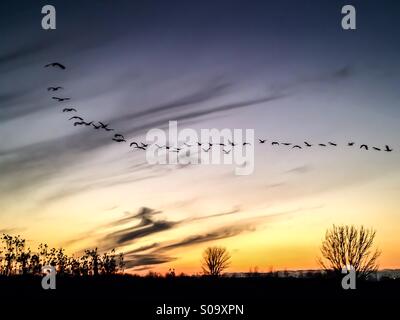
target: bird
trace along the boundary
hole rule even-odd
[[[354,142],[350,142],[349,141],[348,146],[353,146],[354,144]]]
[[[135,148],[137,149],[146,150],[146,147],[140,146],[136,146]]]
[[[228,150],[222,149],[223,153],[225,154],[229,154],[232,150],[233,149]]]
[[[326,144],[320,143],[319,146],[326,147]]]
[[[327,142],[332,146],[337,146],[337,144],[332,142]]]
[[[96,126],[95,124],[94,124],[91,125],[95,128],[94,129],[98,130],[102,127],[99,125]]]
[[[297,148],[302,149],[302,147],[298,145],[295,145],[291,148],[294,149],[292,148]]]
[[[100,124],[102,128],[106,129],[109,125],[110,124],[105,124],[99,121],[98,123]]]
[[[264,144],[266,141],[266,139],[258,139],[258,140],[260,144]]]
[[[288,146],[292,144],[293,143],[280,143],[283,145]]]
[[[82,121],[80,122],[76,122],[75,121],[74,126],[81,125],[82,125],[86,122]]]
[[[210,147],[207,149],[202,148],[203,151],[208,152],[211,150],[211,147]]]
[[[184,145],[188,147],[191,147],[193,145],[187,144],[185,141]]]
[[[364,149],[368,150],[368,146],[364,144],[363,143],[360,147],[360,149],[364,148]]]
[[[105,127],[107,128],[101,127],[105,129],[103,130],[110,131],[114,131],[114,129],[109,128]]]
[[[377,147],[373,147],[373,149],[377,151],[381,151],[381,149]]]
[[[208,143],[209,147],[212,147],[213,145],[213,143],[209,143],[211,142]]]
[[[122,138],[112,138],[113,141],[120,142],[126,142],[126,140]]]
[[[218,145],[225,147],[225,144],[223,143],[219,143]]]
[[[202,143],[201,142],[197,142],[197,144],[198,146],[202,146]]]
[[[244,142],[243,145],[243,146],[247,145],[251,145],[252,144],[248,142]]]
[[[274,141],[270,144],[273,145],[279,145],[279,142]]]
[[[141,142],[141,146],[147,148],[149,144],[144,144],[146,143]]]
[[[54,63],[50,63],[44,66],[47,67],[57,67],[63,70],[67,69],[66,68],[65,66],[60,63],[56,62],[52,62]]]
[[[83,120],[83,123],[85,126],[89,126],[93,124],[93,121],[89,122],[84,122]]]
[[[75,119],[83,121],[83,118],[82,118],[78,116],[74,116],[68,119],[71,120]]]
[[[140,147],[139,146],[137,142],[132,142],[130,143],[130,147],[131,147],[135,145],[136,147]]]
[[[236,146],[236,144],[228,139],[229,144],[233,147],[234,146]]]
[[[76,112],[78,111],[74,108],[65,108],[61,111],[64,112]]]
[[[52,97],[52,99],[57,100],[59,102],[67,101],[71,99],[69,98],[64,98],[56,97]]]
[[[304,141],[304,143],[307,147],[311,147],[313,145],[311,144],[306,141]]]
[[[383,151],[390,152],[394,150],[392,149],[387,145],[385,145],[385,150]]]
[[[120,134],[116,134],[115,133],[114,138],[119,138],[124,139],[124,136]]]
[[[64,88],[60,86],[56,86],[58,87],[48,87],[47,90],[50,91],[56,91]]]

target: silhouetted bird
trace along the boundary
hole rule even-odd
[[[394,150],[392,149],[387,145],[385,145],[385,150],[383,151],[390,152]]]
[[[105,131],[114,131],[114,129],[110,128],[105,127],[107,128],[101,127],[104,128]]]
[[[360,149],[364,148],[364,149],[368,150],[368,146],[364,144],[363,143],[360,147]]]
[[[326,147],[326,144],[323,144],[322,143],[318,144],[319,146]]]
[[[236,144],[228,139],[229,144],[233,147],[234,146],[236,146]]]
[[[57,67],[64,70],[65,68],[66,70],[66,67],[60,63],[56,62],[52,63],[50,63],[44,66],[47,67],[51,67],[49,66],[53,67]]]
[[[210,147],[207,149],[202,148],[203,151],[208,152],[211,150],[211,147]]]
[[[291,148],[294,149],[292,148],[297,148],[302,149],[302,147],[298,145],[295,145]]]
[[[76,122],[75,121],[74,126],[80,125],[84,125],[86,123],[82,121],[80,122]]]
[[[260,144],[264,144],[266,141],[266,139],[258,139]]]
[[[244,142],[243,145],[243,146],[247,145],[251,145],[252,144],[248,142]]]
[[[64,112],[76,112],[78,111],[74,108],[65,108],[61,111]]]
[[[89,126],[93,124],[93,121],[89,122],[84,122],[82,123],[86,126]]]
[[[313,145],[309,143],[305,141],[304,141],[304,143],[307,147],[311,147]]]
[[[202,143],[201,142],[197,142],[197,144],[198,146],[202,146]]]
[[[83,121],[83,118],[82,118],[78,116],[74,116],[68,119],[71,120],[75,119]]]
[[[98,130],[101,129],[101,125],[95,125],[93,122],[92,127],[93,125],[94,129]]]
[[[109,125],[110,124],[105,124],[99,121],[98,123],[100,124],[103,129],[106,129]]]
[[[146,147],[140,146],[136,146],[135,149],[147,150],[146,149]]]
[[[120,134],[115,134],[114,136],[115,138],[119,138],[124,139],[124,136]]]
[[[219,143],[218,145],[225,147],[225,144],[223,143]]]
[[[59,89],[63,89],[63,87],[59,86],[55,87],[48,87],[47,90],[50,91],[58,91]]]
[[[356,143],[353,142],[350,142],[349,141],[348,146],[352,146]]]
[[[136,142],[131,142],[130,145],[130,147],[134,146],[139,147],[138,143]]]
[[[222,149],[223,153],[225,154],[229,154],[232,150],[233,149],[228,150]]]
[[[292,144],[293,143],[280,143],[283,145],[288,146]]]
[[[126,140],[121,138],[112,138],[113,141],[120,142],[126,142]]]
[[[59,102],[67,101],[71,99],[70,98],[66,98],[52,97],[52,99],[57,100]]]
[[[149,144],[144,144],[146,143],[141,142],[141,146],[147,148]]]
[[[337,146],[337,144],[332,142],[327,142],[332,146]]]
[[[273,145],[279,145],[279,142],[274,141],[270,144]]]
[[[377,151],[381,151],[381,149],[377,147],[373,147],[373,149]]]

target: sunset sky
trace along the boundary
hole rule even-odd
[[[71,254],[96,246],[103,250],[113,248],[126,253],[127,266],[137,271],[165,271],[174,266],[177,272],[200,273],[201,252],[209,245],[224,245],[232,255],[231,271],[246,271],[256,266],[261,270],[318,268],[316,260],[325,230],[334,224],[352,224],[373,227],[377,232],[376,244],[381,251],[380,268],[400,268],[400,79],[399,4],[394,1],[352,1],[357,10],[357,31],[341,29],[341,8],[347,1],[221,1],[86,1],[80,5],[67,1],[2,1],[0,5],[0,231],[24,236],[33,249],[41,242],[64,247]],[[167,127],[170,120],[177,120],[179,128],[255,129],[255,137],[300,144],[336,142],[338,147],[314,147],[300,150],[263,144],[255,145],[255,172],[250,176],[236,176],[233,165],[147,165],[144,153],[112,141],[110,133],[87,127],[74,127],[69,115],[60,111],[66,106],[74,106],[85,120],[106,122],[131,141],[144,141],[148,129]],[[57,11],[57,30],[41,30],[41,7],[46,4],[53,4]],[[393,152],[359,150],[362,143],[382,148],[388,145],[394,148]],[[67,70],[43,68],[45,64],[56,61],[66,64]],[[51,96],[68,96],[73,100],[62,104],[52,100]],[[55,85],[65,87],[63,91],[51,94],[46,88]],[[356,142],[354,148],[346,145],[351,141]]]

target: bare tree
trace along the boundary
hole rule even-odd
[[[203,272],[207,275],[218,276],[227,268],[229,267],[231,257],[229,253],[226,248],[220,247],[208,247],[203,253],[202,268]]]
[[[373,244],[376,233],[376,231],[372,229],[367,229],[362,226],[359,228],[352,226],[336,226],[334,224],[332,228],[327,230],[321,249],[322,258],[319,258],[320,265],[326,270],[331,270],[340,273],[344,267],[351,266],[354,268],[358,277],[367,277],[378,270],[378,266],[377,261],[380,255],[380,251],[376,250],[373,250]]]

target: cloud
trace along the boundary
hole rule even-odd
[[[155,265],[170,262],[177,259],[175,257],[171,257],[160,254],[154,253],[150,253],[148,254],[136,255],[136,254],[125,256],[125,267],[129,269],[130,268],[141,266]]]
[[[312,167],[309,165],[301,165],[303,166],[298,166],[291,169],[285,171],[285,173],[289,173],[302,174],[306,173],[312,170]]]

